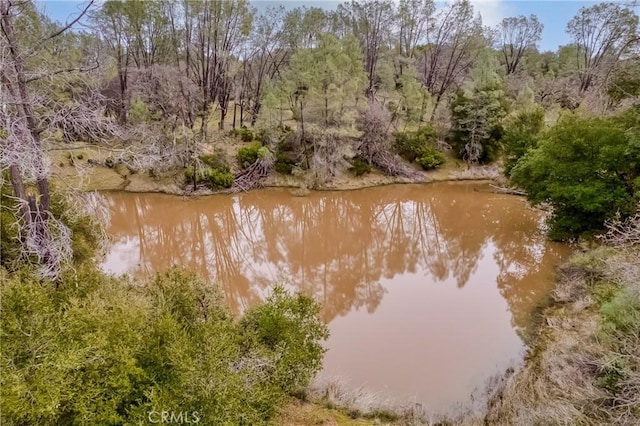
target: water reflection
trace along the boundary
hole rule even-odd
[[[552,268],[567,248],[548,243],[540,230],[543,218],[518,198],[490,193],[485,185],[456,183],[425,186],[403,185],[346,192],[313,193],[303,198],[291,196],[287,190],[271,189],[234,196],[215,196],[190,200],[155,194],[107,194],[113,212],[110,232],[114,243],[104,266],[108,271],[146,274],[179,264],[222,284],[229,304],[238,312],[262,299],[274,281],[284,281],[322,302],[324,319],[331,323],[332,335],[324,369],[348,375],[379,388],[406,389],[440,407],[462,397],[455,392],[468,394],[470,381],[476,384],[492,370],[501,368],[522,352],[522,342],[516,335],[526,326],[532,306],[548,293]],[[422,379],[415,375],[417,365],[462,362],[460,386],[448,386],[454,393],[438,390],[440,397],[430,396],[446,368],[435,369]],[[371,349],[389,346],[374,366],[360,360],[368,344]],[[456,340],[476,343],[465,351],[491,346],[485,357],[460,353]],[[418,333],[423,338],[420,349],[407,345]],[[392,365],[398,361],[412,372],[407,376]],[[406,381],[428,382],[413,389]],[[400,356],[393,350],[402,347]],[[439,349],[425,351],[424,346]]]

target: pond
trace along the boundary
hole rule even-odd
[[[111,272],[145,276],[177,264],[221,285],[231,308],[239,313],[263,299],[277,282],[312,296],[323,305],[322,313],[331,330],[321,379],[339,378],[353,387],[380,394],[391,401],[420,403],[430,411],[445,414],[467,408],[492,378],[521,363],[526,347],[523,340],[534,310],[551,291],[555,267],[570,253],[568,247],[545,240],[543,213],[528,207],[523,198],[493,193],[486,183],[441,183],[426,185],[396,185],[344,192],[313,192],[305,197],[295,197],[286,189],[266,189],[238,195],[217,195],[193,199],[157,194],[105,193],[112,210],[109,233],[113,241],[102,268]]]

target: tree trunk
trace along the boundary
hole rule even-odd
[[[234,100],[233,114],[232,129],[236,130],[236,120],[237,104]]]
[[[13,20],[10,14],[10,3],[3,1],[0,5],[0,11],[2,15],[1,22],[2,30],[6,37],[15,73],[16,83],[18,89],[17,110],[19,115],[26,124],[27,129],[33,139],[33,142],[39,150],[41,148],[40,131],[37,126],[34,116],[33,106],[28,96],[26,76],[23,59],[18,49],[18,44],[14,32]],[[37,180],[37,185],[40,196],[40,209],[42,213],[46,215],[50,206],[50,197],[48,181],[46,177],[39,177]],[[26,200],[26,194],[19,166],[15,164],[10,167],[11,171],[11,181],[13,186],[14,194],[22,200]],[[42,158],[33,158],[31,161],[41,164],[43,160]]]

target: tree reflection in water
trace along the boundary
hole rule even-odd
[[[426,186],[402,185],[345,192],[312,193],[309,197],[293,197],[284,189],[271,189],[234,196],[215,196],[188,200],[160,194],[106,194],[113,212],[109,232],[114,242],[105,265],[110,271],[148,274],[178,264],[222,285],[230,305],[236,312],[258,302],[274,282],[281,280],[323,303],[326,322],[365,306],[370,313],[376,310],[386,291],[380,284],[381,278],[391,279],[398,274],[422,274],[435,284],[452,277],[460,288],[465,286],[489,244],[494,246],[493,256],[500,269],[497,281],[500,292],[509,304],[515,328],[525,327],[530,307],[545,293],[545,288],[536,284],[548,273],[548,265],[556,261],[565,248],[547,242],[540,231],[542,220],[540,214],[526,207],[523,201],[509,196],[490,194],[486,186],[456,183]]]
[[[325,321],[332,323],[324,374],[342,374],[352,379],[355,386],[366,385],[376,391],[416,396],[441,409],[468,398],[472,390],[522,357],[523,336],[532,308],[549,292],[554,267],[568,248],[547,242],[541,230],[543,217],[528,207],[523,199],[491,193],[486,185],[467,183],[425,185],[398,185],[346,192],[320,192],[302,198],[291,196],[286,189],[270,189],[234,196],[222,195],[189,200],[167,195],[107,194],[113,211],[110,232],[114,242],[104,265],[107,270],[145,275],[178,264],[222,285],[229,304],[237,313],[261,300],[275,282],[284,282],[322,302]]]

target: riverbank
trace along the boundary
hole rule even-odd
[[[624,425],[640,424],[640,249],[599,247],[577,255],[559,271],[557,284],[552,296],[552,304],[542,313],[543,323],[536,342],[529,352],[525,367],[505,380],[504,386],[491,401],[486,421],[490,424],[577,424],[587,425],[618,424]]]
[[[182,169],[160,173],[155,173],[148,171],[136,171],[123,164],[117,164],[112,167],[103,166],[105,159],[111,155],[110,149],[82,144],[78,144],[50,151],[53,180],[67,186],[83,191],[119,191],[145,193],[162,193],[185,196],[214,194],[214,191],[203,189],[194,192],[184,184],[184,173]],[[502,182],[504,178],[498,165],[468,166],[464,162],[449,155],[441,168],[431,171],[423,171],[416,168],[417,178],[387,176],[376,170],[362,176],[356,176],[345,170],[333,177],[330,181],[323,183],[316,183],[308,172],[297,176],[281,174],[274,172],[266,179],[264,187],[289,187],[296,195],[303,195],[310,190],[350,190],[394,184],[421,183],[474,180],[479,181],[495,181]],[[228,161],[234,161],[231,156]]]

